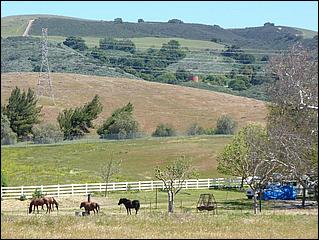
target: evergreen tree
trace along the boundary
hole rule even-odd
[[[102,108],[103,108],[98,95],[96,95],[92,100],[92,101],[86,104],[82,107],[78,107],[74,109],[71,108],[63,110],[63,112],[59,114],[57,119],[61,129],[64,134],[64,139],[74,139],[82,136],[86,133],[89,133],[89,128],[93,127],[92,121],[97,118],[98,114],[102,112]]]
[[[101,137],[108,138],[118,138],[116,139],[132,138],[136,136],[134,135],[138,132],[139,126],[138,122],[133,118],[133,114],[134,106],[129,102],[127,105],[114,111],[112,114],[103,124],[97,131],[97,132]]]
[[[31,130],[33,125],[39,123],[40,121],[39,119],[42,106],[36,106],[38,101],[33,91],[29,88],[27,93],[23,91],[23,92],[17,87],[12,90],[8,103],[3,109],[3,113],[7,116],[10,122],[10,126],[13,131],[17,134],[18,138],[31,134]]]

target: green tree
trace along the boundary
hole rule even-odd
[[[156,77],[156,79],[158,82],[167,83],[175,83],[176,81],[176,77],[174,73],[170,72],[166,72]]]
[[[10,127],[10,123],[6,115],[4,115],[1,111],[1,145],[14,144],[16,143],[17,139],[17,134],[13,132],[11,128]]]
[[[217,121],[217,125],[216,129],[215,134],[226,134],[224,135],[234,134],[237,124],[230,116],[226,115],[223,115],[219,117]]]
[[[174,136],[176,135],[176,131],[174,127],[168,124],[162,124],[158,125],[156,129],[153,133],[152,136],[157,137],[163,137]]]
[[[139,126],[138,122],[134,119],[133,115],[134,105],[129,102],[127,105],[121,108],[116,109],[109,118],[107,118],[105,122],[102,125],[97,131],[101,138],[112,138],[119,139],[134,138],[138,132],[139,130]]]
[[[273,174],[280,170],[280,165],[267,155],[271,151],[269,139],[266,129],[258,125],[250,124],[239,131],[233,138],[231,143],[225,146],[224,150],[218,157],[218,165],[217,170],[224,174],[242,177],[242,181],[245,181],[255,193],[259,190],[263,189],[269,181],[272,181]],[[256,194],[254,196],[254,203],[253,208],[256,215],[257,212],[257,203]]]
[[[114,23],[123,23],[123,22],[122,18],[115,18],[114,21]]]
[[[85,40],[80,37],[70,36],[71,37],[67,37],[63,43],[65,45],[71,48],[82,51],[87,49],[88,48],[85,43]]]
[[[95,95],[91,102],[87,103],[82,107],[78,107],[74,109],[70,108],[71,109],[66,109],[61,113],[59,113],[57,120],[59,124],[60,128],[64,134],[64,139],[74,139],[82,136],[86,133],[89,133],[89,128],[93,127],[92,121],[98,117],[98,114],[102,112],[103,107],[100,101],[100,97],[97,95]]]
[[[191,75],[192,74],[188,71],[181,68],[179,68],[175,71],[177,72],[175,73],[177,81],[181,82],[185,82],[190,80],[189,78]]]
[[[13,131],[17,134],[18,138],[22,138],[22,137],[26,136],[32,132],[31,130],[33,125],[39,123],[40,113],[43,106],[37,106],[37,99],[34,92],[29,88],[27,92],[22,91],[17,87],[12,90],[12,91],[7,105],[3,107],[3,112],[8,118],[10,122],[10,126]]]

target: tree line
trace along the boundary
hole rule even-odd
[[[37,105],[38,100],[34,92],[30,88],[26,91],[22,91],[16,86],[12,91],[7,104],[1,107],[1,145],[14,144],[18,141],[33,140],[34,143],[53,143],[65,140],[70,140],[79,139],[96,127],[93,122],[104,109],[99,96],[95,95],[91,101],[79,107],[65,109],[58,114],[57,121],[58,125],[50,123],[41,123],[41,112],[42,106]],[[117,109],[98,127],[96,131],[100,138],[109,139],[126,139],[142,137],[139,122],[133,117],[134,105],[130,102],[125,105]],[[196,123],[192,124],[186,132],[187,135],[216,134],[233,134],[238,124],[229,116],[223,115],[218,118],[216,129],[212,128],[205,129]],[[171,124],[160,123],[151,135],[155,137],[167,137],[176,135],[176,129]]]

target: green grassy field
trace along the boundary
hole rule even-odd
[[[112,156],[123,161],[121,171],[114,179],[116,181],[133,181],[154,179],[154,167],[157,165],[165,165],[169,162],[183,155],[191,159],[195,167],[199,170],[200,178],[213,177],[221,176],[217,171],[217,155],[221,152],[225,145],[230,142],[231,137],[205,136],[199,137],[150,138],[133,140],[93,142],[89,143],[83,142],[55,145],[45,145],[17,147],[1,147],[1,156],[2,168],[7,174],[8,182],[9,186],[58,184],[100,182],[99,171],[102,164]]]
[[[87,217],[75,217],[75,211],[79,211],[79,205],[81,201],[86,200],[86,196],[56,198],[59,203],[59,212],[55,211],[49,215],[42,211],[38,214],[27,215],[27,208],[29,201],[9,200],[3,200],[1,206],[1,238],[8,238],[204,238],[271,238],[318,238],[318,209],[287,209],[280,201],[262,201],[263,211],[257,215],[253,215],[252,200],[248,200],[243,193],[238,191],[208,190],[183,190],[176,195],[174,214],[167,215],[167,193],[161,191],[157,192],[157,205],[156,200],[156,192],[152,191],[131,192],[119,192],[109,193],[107,197],[103,197],[93,194],[92,199],[100,204],[101,208],[99,215],[91,215]],[[197,212],[196,207],[200,193],[213,193],[217,203],[217,212]],[[130,199],[140,199],[141,208],[136,216],[133,211],[131,216],[127,216],[124,206],[118,206],[117,203],[120,197],[126,197]]]
[[[33,19],[33,17],[29,15],[25,16],[16,16],[4,18],[1,18],[1,37],[16,36],[22,36],[28,24],[28,21],[32,19]]]
[[[190,50],[196,50],[215,49],[219,50],[224,49],[224,45],[213,42],[207,41],[178,38],[150,37],[144,37],[140,38],[130,38],[134,43],[138,49],[143,50],[147,50],[145,49],[153,47],[156,48],[161,48],[162,44],[165,43],[169,42],[171,40],[176,40],[180,43],[182,47],[186,47]],[[86,44],[90,47],[99,46],[99,40],[102,38],[98,37],[82,37],[85,41]],[[63,42],[66,38],[68,36],[50,36],[49,34],[48,38],[50,41],[59,42]],[[36,37],[41,37],[39,36],[33,36]]]

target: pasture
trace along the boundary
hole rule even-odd
[[[180,43],[182,47],[188,48],[189,50],[193,50],[198,51],[207,49],[222,50],[223,50],[225,45],[209,41],[197,40],[196,40],[180,38],[175,38],[155,37],[142,37],[138,38],[128,38],[133,41],[136,46],[136,48],[142,51],[144,51],[151,47],[154,48],[161,48],[163,44],[168,42],[171,40],[176,40]],[[92,37],[88,36],[86,37],[82,37],[85,41],[85,42],[88,47],[92,47],[99,46],[99,40],[103,38],[101,37]],[[59,42],[63,42],[66,38],[68,36],[50,36],[49,34],[48,38],[50,41]],[[33,36],[36,37],[41,37],[39,36]]]
[[[220,190],[183,190],[176,195],[174,215],[167,215],[167,193],[162,191],[157,192],[157,205],[155,204],[156,192],[152,191],[128,191],[109,193],[107,197],[102,197],[94,193],[91,200],[100,203],[101,211],[99,215],[92,215],[85,217],[75,217],[75,211],[79,211],[80,202],[86,200],[86,197],[72,197],[56,198],[59,203],[59,212],[55,211],[49,215],[42,211],[38,214],[27,215],[27,208],[29,201],[9,200],[3,200],[1,206],[1,238],[125,238],[247,238],[318,238],[318,209],[285,209],[280,202],[273,201],[263,202],[263,209],[260,214],[254,215],[252,209],[252,200],[248,200],[243,192]],[[196,212],[196,205],[200,193],[213,193],[218,204],[217,215],[212,214],[212,212]],[[127,216],[124,206],[117,206],[118,200],[124,196],[132,200],[137,198],[141,203],[141,208],[137,215]]]
[[[73,183],[84,183],[101,182],[99,175],[99,170],[102,164],[111,157],[115,159],[122,159],[122,165],[120,173],[115,176],[114,181],[123,181],[154,180],[154,169],[156,165],[163,166],[172,160],[184,155],[192,159],[193,164],[199,171],[201,178],[211,177],[218,177],[222,176],[217,172],[217,156],[231,139],[231,136],[196,136],[194,137],[146,138],[131,140],[101,140],[89,141],[83,140],[75,141],[71,141],[61,144],[39,145],[22,145],[19,147],[1,147],[1,153],[2,169],[6,172],[9,186],[32,185],[66,184]],[[32,177],[35,172],[37,177]]]

